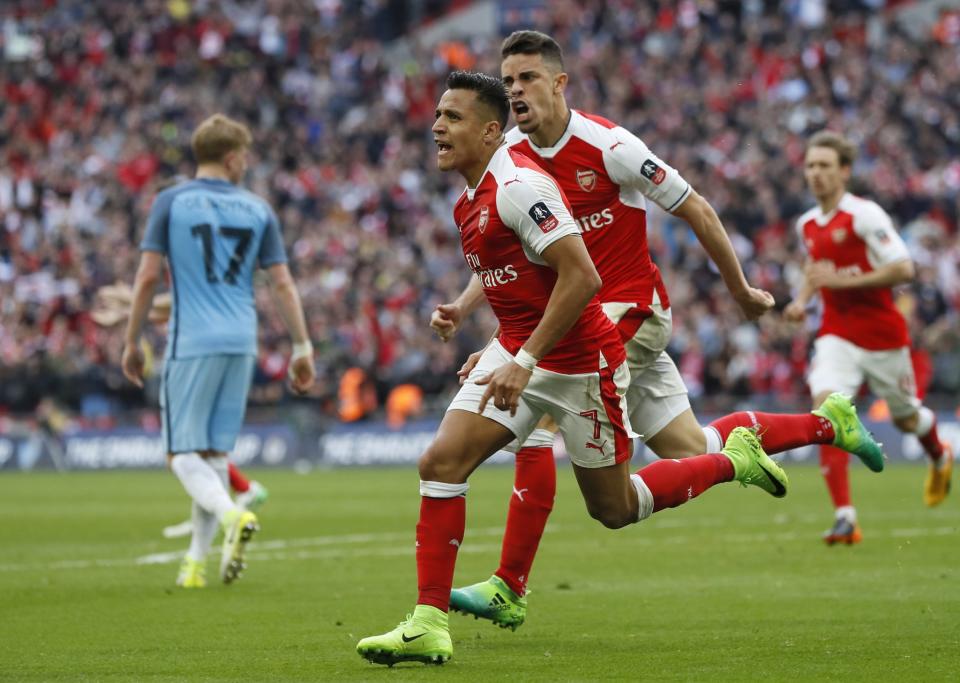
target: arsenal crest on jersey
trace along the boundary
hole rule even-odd
[[[839,244],[845,241],[847,234],[847,230],[844,228],[840,228],[831,230],[831,236],[834,243]]]
[[[582,189],[587,192],[592,192],[596,185],[597,180],[597,176],[595,171],[591,169],[577,169],[576,174],[577,182]]]
[[[485,205],[480,209],[478,224],[478,228],[481,234],[484,232],[489,220],[489,206]]]

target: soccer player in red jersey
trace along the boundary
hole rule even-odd
[[[734,429],[721,452],[654,463],[631,475],[632,433],[625,397],[629,379],[623,342],[595,296],[602,283],[561,190],[548,174],[504,142],[503,130],[509,115],[509,98],[500,80],[482,74],[454,71],[438,104],[433,128],[439,169],[459,172],[468,184],[453,210],[465,258],[500,323],[499,335],[490,343],[447,410],[434,439],[419,461],[421,508],[416,534],[416,554],[419,594],[414,614],[390,632],[360,640],[357,653],[378,664],[414,661],[443,663],[452,655],[447,613],[457,552],[464,537],[467,477],[488,457],[514,440],[524,441],[545,413],[554,418],[567,442],[575,474],[590,515],[611,529],[639,522],[658,510],[683,504],[717,483],[735,480],[760,487],[778,498],[786,494],[787,478],[782,469],[766,456],[751,429]]]
[[[910,354],[906,321],[895,306],[892,287],[908,282],[914,277],[914,268],[908,252],[889,215],[876,203],[853,195],[846,191],[856,153],[855,145],[837,133],[824,130],[811,138],[806,149],[804,175],[818,205],[801,216],[796,227],[809,255],[803,286],[795,300],[784,309],[788,320],[803,321],[808,302],[819,290],[823,305],[823,314],[815,345],[808,382],[815,407],[834,390],[855,395],[865,379],[874,393],[886,400],[895,424],[901,431],[916,434],[930,460],[923,497],[928,507],[941,503],[949,491],[954,456],[949,446],[938,437],[935,416],[918,398]],[[861,533],[851,501],[848,477],[848,454],[825,445],[821,450],[821,467],[836,511],[835,524],[823,537],[828,544],[860,542]]]
[[[599,295],[603,308],[624,339],[631,377],[628,399],[632,426],[656,455],[674,458],[719,451],[731,430],[739,426],[756,427],[767,452],[777,452],[812,443],[841,443],[871,462],[874,469],[883,468],[883,453],[859,422],[848,398],[834,396],[820,414],[782,415],[748,411],[725,416],[704,429],[693,414],[681,376],[665,350],[671,336],[671,313],[666,288],[648,250],[646,232],[646,200],[650,200],[688,222],[719,269],[730,292],[747,318],[756,319],[773,305],[772,295],[749,286],[718,215],[704,199],[678,173],[652,153],[638,137],[604,118],[569,109],[564,94],[566,83],[561,48],[551,37],[535,31],[519,31],[503,42],[501,76],[510,93],[516,126],[505,135],[509,145],[532,159],[553,177],[569,200],[582,237],[603,281]],[[554,499],[556,476],[552,451],[553,433],[539,428],[517,453],[514,491],[509,504],[507,523],[499,568],[488,581],[453,591],[451,608],[490,619],[501,626],[515,628],[526,618],[525,592],[529,574]],[[450,339],[466,315],[483,301],[481,287],[475,278],[455,303],[439,306],[430,323],[442,338]],[[470,370],[475,353],[462,372]],[[662,466],[681,467],[672,460]]]

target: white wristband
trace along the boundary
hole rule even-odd
[[[293,365],[294,362],[301,358],[305,358],[312,357],[313,353],[312,343],[308,340],[308,341],[293,344],[291,359],[288,368],[288,376],[291,380],[295,380],[295,375]]]
[[[293,344],[292,349],[291,361],[295,361],[301,358],[313,356],[313,348],[312,344],[308,339],[308,341]]]
[[[523,348],[520,348],[514,357],[514,362],[521,367],[531,372],[533,371],[539,360],[533,356]]]

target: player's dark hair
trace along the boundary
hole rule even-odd
[[[806,147],[807,150],[814,147],[823,147],[831,149],[837,152],[840,167],[848,167],[852,165],[857,156],[857,148],[851,141],[841,134],[828,130],[824,130],[817,133],[810,138]]]
[[[563,55],[562,50],[558,43],[550,36],[541,32],[532,30],[513,31],[503,42],[501,48],[501,59],[515,54],[540,55],[545,63],[548,63],[559,71],[563,71]]]
[[[470,90],[476,93],[477,100],[487,106],[495,113],[502,130],[506,128],[510,109],[510,100],[504,85],[499,79],[479,72],[463,71],[455,71],[448,75],[446,83],[447,88],[452,90],[457,89]]]

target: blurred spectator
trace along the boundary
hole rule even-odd
[[[338,414],[341,421],[346,422],[355,422],[368,418],[377,407],[377,402],[375,392],[367,375],[361,368],[353,367],[346,370],[342,375],[339,386],[339,410]]]
[[[460,188],[454,178],[436,172],[429,126],[444,77],[454,65],[497,72],[499,40],[447,41],[431,52],[413,43],[413,57],[399,59],[386,49],[397,36],[414,37],[421,24],[465,2],[344,2],[337,0],[17,1],[0,4],[4,66],[0,77],[0,411],[32,412],[45,397],[56,396],[86,424],[108,424],[121,406],[142,405],[145,398],[119,374],[120,331],[94,325],[88,315],[97,287],[132,277],[145,215],[156,189],[189,170],[188,134],[200,120],[218,109],[249,124],[257,137],[249,185],[277,207],[319,358],[320,378],[312,396],[318,410],[336,417],[341,377],[351,366],[367,368],[374,398],[382,406],[392,388],[412,382],[421,388],[426,406],[442,405],[457,385],[456,371],[466,354],[483,344],[493,327],[490,315],[479,316],[449,345],[440,344],[426,328],[431,309],[457,295],[468,275],[449,214]],[[916,343],[931,356],[933,392],[960,388],[958,310],[960,303],[960,66],[955,13],[945,12],[924,41],[911,40],[881,3],[592,1],[543,4],[543,24],[567,49],[566,68],[575,76],[567,98],[575,107],[602,112],[631,129],[681,172],[720,212],[751,279],[786,303],[800,271],[793,220],[808,206],[800,167],[805,136],[827,125],[842,130],[861,146],[854,175],[901,226],[920,267],[918,282],[904,293]],[[653,209],[649,217],[650,245],[670,290],[676,325],[672,350],[695,398],[705,401],[755,393],[803,403],[807,332],[785,326],[773,315],[757,327],[743,325],[699,246],[679,222]],[[268,311],[263,318],[259,367],[251,401],[270,404],[292,400],[284,389],[286,346],[281,321]],[[162,330],[150,342],[162,346]]]
[[[406,421],[421,414],[423,393],[420,387],[414,384],[401,384],[391,390],[386,401],[386,420],[388,425],[393,428],[398,428],[404,425]]]

